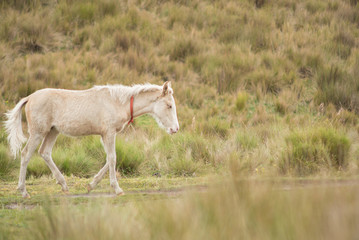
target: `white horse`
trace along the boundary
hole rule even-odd
[[[81,91],[57,89],[42,89],[20,100],[15,108],[6,113],[5,126],[11,151],[15,158],[22,145],[26,140],[22,130],[21,119],[21,109],[26,104],[25,110],[28,126],[29,139],[21,154],[21,163],[18,189],[24,198],[30,197],[26,190],[25,182],[27,166],[31,157],[39,144],[43,140],[39,152],[64,192],[68,194],[68,188],[65,179],[53,161],[51,155],[54,144],[59,133],[74,136],[93,135],[101,135],[104,148],[107,156],[105,166],[101,169],[88,186],[88,191],[92,190],[101,180],[108,169],[110,174],[110,184],[118,195],[125,194],[119,186],[116,177],[115,169],[116,159],[115,145],[116,133],[123,130],[125,126],[132,122],[133,118],[145,114],[150,114],[155,118],[160,126],[166,129],[169,134],[176,133],[179,129],[173,91],[169,82],[165,82],[163,86],[149,84],[128,86],[118,85],[96,86],[90,89]]]

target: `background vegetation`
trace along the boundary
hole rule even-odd
[[[181,131],[171,137],[158,128],[154,120],[147,116],[136,118],[134,125],[118,135],[116,148],[117,156],[117,169],[122,176],[151,178],[194,177],[211,175],[238,178],[304,177],[309,178],[356,178],[359,172],[359,4],[354,0],[240,0],[236,1],[216,0],[132,0],[128,1],[106,0],[2,0],[0,6],[0,120],[4,120],[4,112],[10,109],[22,98],[41,88],[87,89],[94,85],[111,84],[160,83],[172,79]],[[311,238],[334,238],[338,236],[351,238],[354,228],[349,224],[335,225],[339,223],[357,223],[357,218],[344,218],[346,213],[358,211],[340,203],[351,204],[357,195],[330,190],[276,194],[276,187],[265,187],[265,194],[255,190],[238,190],[242,186],[234,179],[230,186],[237,190],[206,194],[203,198],[191,197],[151,208],[152,203],[112,212],[111,208],[91,213],[99,218],[79,217],[75,220],[84,229],[108,215],[118,224],[117,214],[123,214],[127,220],[145,230],[141,238],[167,239],[175,236],[203,238],[229,238],[240,235],[244,238],[272,239],[307,238],[307,227],[312,226]],[[53,152],[54,161],[67,177],[92,177],[105,163],[105,155],[98,136],[73,138],[59,136]],[[13,161],[10,157],[5,134],[2,128],[0,134],[0,183],[15,181],[18,175],[19,159]],[[37,227],[33,233],[34,238],[57,238],[50,234],[61,232],[71,215],[57,215],[52,212],[40,212],[39,220],[46,213],[44,225],[58,222],[55,229]],[[35,155],[28,166],[28,178],[33,180],[50,176],[50,172],[39,155]],[[241,213],[235,216],[240,227],[225,226],[225,235],[210,231],[212,224],[229,223],[227,214]],[[190,216],[182,213],[194,210],[195,224],[187,231]],[[80,233],[68,231],[70,235],[56,237],[73,239]],[[158,229],[158,219],[166,219],[167,226]],[[244,225],[248,221],[256,222],[260,230]],[[77,216],[82,216],[82,210],[66,209]],[[108,225],[98,226],[112,237]],[[140,220],[140,211],[144,211],[145,220]],[[298,206],[306,206],[303,211],[296,211]],[[203,229],[209,232],[195,232],[194,229]],[[130,228],[123,236],[134,233]],[[324,236],[323,229],[331,230]],[[282,218],[289,211],[292,215]]]
[[[11,109],[19,99],[45,87],[83,89],[102,84],[130,84],[148,82],[159,84],[166,80],[172,80],[176,98],[181,131],[171,138],[158,129],[150,117],[136,119],[135,127],[120,135],[117,145],[118,169],[124,175],[172,175],[192,176],[197,174],[239,172],[251,175],[275,175],[357,174],[358,166],[359,63],[358,36],[359,9],[355,1],[344,0],[300,1],[283,0],[279,1],[163,1],[139,0],[120,3],[114,0],[70,1],[37,0],[29,1],[1,1],[0,28],[0,112]],[[97,137],[74,139],[60,137],[54,149],[54,160],[66,175],[91,176],[104,164],[104,153]],[[12,170],[18,165],[10,161],[3,130],[0,151],[1,157],[1,178],[13,178]],[[40,157],[36,156],[29,165],[29,175],[38,176],[51,174]]]

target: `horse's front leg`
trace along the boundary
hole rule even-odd
[[[110,181],[110,185],[114,188],[116,194],[118,195],[122,195],[124,194],[123,190],[119,187],[116,177],[116,173],[115,169],[116,163],[116,153],[115,149],[116,133],[111,133],[103,136],[102,138],[104,145],[105,151],[107,155],[107,156],[106,160],[109,168]],[[103,170],[106,166],[106,164],[103,168]]]

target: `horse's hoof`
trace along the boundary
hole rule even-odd
[[[69,195],[70,194],[69,190],[63,190],[63,192],[65,195]]]
[[[119,192],[121,193],[116,194],[116,196],[122,196],[126,194],[123,192]]]
[[[87,188],[88,193],[90,193],[92,189],[91,185],[89,184],[88,183]]]
[[[24,199],[30,199],[32,197],[27,193],[22,195]]]

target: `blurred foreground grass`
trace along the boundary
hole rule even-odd
[[[0,211],[1,231],[2,239],[16,239],[26,237],[26,239],[239,239],[354,239],[358,235],[359,213],[358,203],[359,199],[359,182],[355,180],[346,181],[340,180],[273,180],[232,180],[208,185],[205,189],[199,190],[194,188],[175,195],[170,195],[159,192],[155,194],[148,194],[134,193],[117,198],[81,198],[73,199],[64,197],[59,199],[49,198],[43,196],[34,204],[22,202],[22,209],[11,210],[4,208]],[[124,181],[125,189],[129,185]],[[192,183],[198,182],[192,178]],[[167,186],[171,185],[170,181]]]

